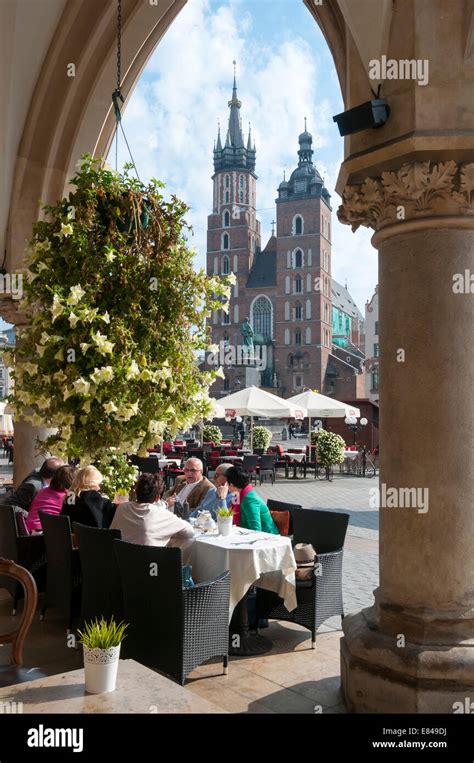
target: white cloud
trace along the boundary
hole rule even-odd
[[[295,32],[277,46],[271,36],[264,46],[252,33],[252,17],[237,3],[210,4],[208,0],[192,0],[183,9],[152,56],[124,114],[123,124],[142,180],[157,177],[167,184],[167,191],[185,200],[191,208],[188,218],[195,231],[193,242],[199,251],[196,265],[205,265],[207,215],[211,212],[212,194],[212,147],[217,134],[217,119],[221,120],[221,132],[224,141],[228,116],[227,102],[231,96],[233,58],[238,60],[238,90],[242,105],[241,114],[245,140],[250,120],[257,147],[257,205],[262,223],[262,246],[266,244],[275,210],[273,201],[285,167],[290,173],[297,164],[298,135],[303,129],[305,115],[314,140],[315,162],[332,195],[341,158],[342,142],[335,132],[332,117],[334,110],[331,93],[320,74],[322,67],[320,51]],[[377,280],[376,252],[371,250],[368,232],[352,234],[349,228],[338,223],[335,214],[340,199],[333,194],[333,274],[339,280],[348,279],[349,287],[361,310]],[[129,160],[122,140],[119,153],[120,163]],[[114,162],[114,148],[109,158]]]

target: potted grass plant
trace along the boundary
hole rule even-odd
[[[125,631],[128,625],[122,622],[117,624],[113,617],[109,620],[101,619],[86,623],[83,631],[78,630],[79,640],[83,647],[85,679],[85,688],[88,693],[99,694],[113,691],[115,689],[121,643],[124,638]]]
[[[217,509],[216,513],[218,530],[219,534],[223,536],[227,536],[231,534],[233,519],[233,510],[231,507],[229,508],[222,507]]]

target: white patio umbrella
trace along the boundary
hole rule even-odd
[[[253,416],[259,416],[270,418],[286,418],[290,417],[299,418],[304,418],[307,414],[306,408],[298,403],[293,402],[279,397],[254,386],[249,387],[241,390],[219,400],[219,405],[225,408],[225,414],[234,417],[240,415],[251,417],[251,434],[250,445],[253,450]]]
[[[348,417],[360,418],[360,410],[353,406],[323,395],[312,390],[307,390],[288,399],[287,401],[305,408],[309,419],[309,424],[308,429],[310,441],[311,441],[311,418],[329,418],[333,417],[337,418]]]

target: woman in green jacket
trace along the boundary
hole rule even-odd
[[[226,477],[230,492],[239,494],[240,506],[240,520],[238,523],[241,527],[273,534],[279,534],[278,529],[272,518],[269,510],[267,506],[254,490],[250,482],[249,474],[245,471],[238,467],[231,467],[226,473]]]

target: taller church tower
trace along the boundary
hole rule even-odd
[[[211,319],[213,342],[218,344],[223,341],[235,345],[241,344],[241,325],[246,316],[239,304],[244,293],[250,270],[261,247],[260,223],[256,217],[256,189],[257,177],[255,173],[256,153],[255,145],[252,141],[250,126],[246,143],[243,136],[240,112],[241,103],[237,95],[235,69],[232,97],[228,104],[230,111],[225,142],[223,147],[219,129],[214,151],[213,198],[213,212],[208,217],[207,248],[207,271],[209,275],[234,273],[237,280],[231,296],[228,315],[222,310],[215,311]],[[213,388],[213,395],[220,386],[217,381]]]

